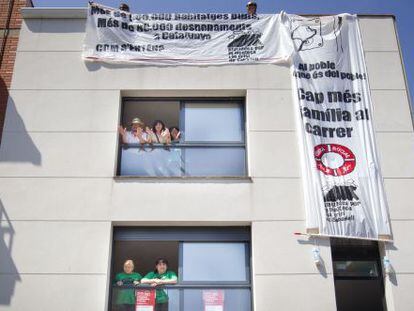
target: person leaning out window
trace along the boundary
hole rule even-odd
[[[149,284],[154,287],[161,285],[176,284],[178,280],[176,273],[168,269],[168,262],[165,258],[160,258],[156,260],[155,267],[154,271],[149,272],[141,281],[142,284]],[[168,296],[167,292],[163,289],[156,289],[156,302],[155,311],[168,311]]]
[[[131,131],[129,131],[125,128],[121,126],[118,127],[118,131],[121,136],[123,144],[145,144],[149,142],[149,138],[148,134],[144,131],[145,125],[139,118],[134,118],[131,123]]]
[[[172,127],[170,127],[169,130],[171,138],[171,142],[174,143],[180,143],[181,133],[178,127],[174,126]]]
[[[150,142],[154,144],[170,144],[171,142],[171,138],[170,133],[168,127],[167,129],[164,122],[160,120],[156,120],[153,124],[152,128],[147,128],[146,131],[148,133]]]
[[[126,260],[123,266],[123,272],[118,273],[115,277],[114,281],[114,285],[121,287],[124,286],[135,286],[139,284],[142,277],[138,272],[134,272],[134,264],[132,260]],[[135,308],[135,290],[132,288],[114,288],[115,300],[115,310],[120,311],[133,311]]]

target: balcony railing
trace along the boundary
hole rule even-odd
[[[168,295],[168,311],[252,311],[251,294],[251,290],[249,285],[172,285],[152,287],[144,285],[132,286],[134,285],[124,285],[120,286],[114,285],[112,288],[112,300],[111,311],[123,310],[117,303],[117,296],[127,294],[132,295],[136,300],[137,295],[140,295],[142,290],[163,291]],[[140,310],[148,310],[144,308]],[[147,309],[152,311],[152,308]]]
[[[237,177],[246,176],[246,168],[245,145],[232,143],[202,144],[181,144],[162,145],[158,144],[149,145],[129,144],[123,144],[121,148],[119,172],[120,176],[166,177],[186,177],[190,176],[197,177],[209,176],[228,177]]]

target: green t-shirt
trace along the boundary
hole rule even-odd
[[[172,271],[167,271],[163,274],[159,274],[154,272],[150,272],[146,275],[145,275],[144,279],[155,279],[168,280],[172,280],[177,279],[177,275]],[[157,289],[156,292],[156,303],[166,303],[168,300],[168,296],[165,290],[161,289]]]
[[[134,289],[120,288],[116,288],[114,289],[115,299],[115,304],[130,304],[134,305],[135,303],[135,291]],[[135,272],[129,274],[122,272],[123,273],[118,273],[115,277],[114,283],[115,285],[118,281],[122,281],[124,286],[125,285],[132,285],[134,281],[139,281],[143,278],[142,277],[139,273],[135,273]]]

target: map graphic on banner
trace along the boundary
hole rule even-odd
[[[87,60],[111,61],[163,65],[173,64],[178,65],[207,65],[287,62],[293,47],[285,44],[290,41],[288,32],[281,25],[280,15],[262,14],[258,15],[217,13],[133,14],[94,3],[88,6],[86,33],[83,49],[83,57]]]
[[[343,14],[336,16],[306,18],[288,14],[288,25],[295,48],[292,58],[292,76],[297,124],[302,163],[302,177],[305,197],[306,225],[308,233],[331,236],[391,240],[387,202],[384,191],[375,142],[372,120],[372,104],[357,16]]]
[[[312,235],[388,240],[392,239],[387,205],[376,147],[372,119],[372,104],[357,16],[347,14],[308,18],[284,13],[271,15],[267,14],[252,16],[246,14],[200,13],[154,14],[132,14],[93,3],[89,5],[83,56],[85,60],[134,63],[150,65],[228,65],[272,63],[291,64],[292,84],[302,170],[307,232]]]

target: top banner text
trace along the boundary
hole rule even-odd
[[[251,16],[247,14],[205,13],[147,14],[133,14],[93,3],[88,6],[88,14],[86,34],[83,50],[83,57],[88,60],[93,60],[142,63],[159,65],[166,64],[216,65],[238,63],[270,63],[285,62],[294,50],[288,33],[281,25],[281,15],[269,14],[263,14]]]

